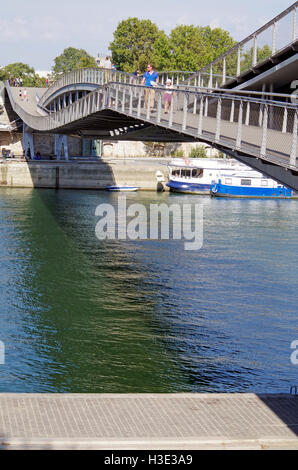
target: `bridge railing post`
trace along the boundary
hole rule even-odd
[[[245,125],[248,126],[249,126],[250,120],[250,103],[251,102],[247,101],[246,114]]]
[[[130,94],[129,109],[129,113],[132,114],[133,104],[133,90],[131,86],[130,88]]]
[[[170,128],[172,127],[173,123],[173,115],[175,103],[176,98],[177,100],[176,94],[173,94],[172,96],[172,100],[170,104],[169,113],[169,119],[168,124]]]
[[[119,93],[119,87],[120,86],[116,85],[116,91],[115,98],[115,102],[114,106],[116,110],[118,109],[118,105]]]
[[[239,47],[237,51],[237,68],[236,75],[239,76],[241,72],[241,47]]]
[[[278,23],[276,22],[274,22],[272,29],[272,54],[273,56],[276,52],[276,41],[277,31]]]
[[[183,102],[183,117],[182,130],[186,130],[187,124],[187,120],[188,102],[188,94],[186,93],[184,93]]]
[[[223,65],[222,80],[222,85],[224,85],[226,81],[226,57],[224,57],[223,60]]]
[[[149,87],[145,89],[145,103],[147,99],[147,108],[146,119],[148,120],[150,119],[151,109],[151,93],[153,90]]]
[[[297,36],[297,7],[295,7],[293,11],[293,25],[292,38],[293,42],[296,40]]]
[[[286,107],[284,109],[283,122],[282,129],[282,133],[286,133],[287,131],[288,114],[288,111]]]
[[[268,104],[264,105],[263,118],[263,123],[262,142],[260,151],[260,155],[263,157],[267,156],[266,155],[267,142],[268,126]]]
[[[239,150],[241,149],[242,135],[243,116],[243,101],[241,100],[239,104],[238,124],[237,130],[236,145],[236,149]]]
[[[294,112],[293,132],[292,142],[290,158],[290,164],[294,166],[296,166],[297,156],[297,142],[298,122],[298,112],[297,108]]]
[[[125,109],[125,86],[122,86],[122,113],[124,113]]]
[[[159,89],[158,93],[157,106],[157,123],[160,123],[161,121],[162,102],[162,93]]]
[[[252,65],[253,67],[256,66],[257,62],[257,35],[255,35],[253,39],[253,50]]]
[[[202,134],[203,115],[204,103],[204,99],[203,95],[201,95],[200,102],[199,120],[198,123],[198,136],[201,136]]]
[[[208,115],[208,106],[209,108],[208,96],[206,96],[205,99],[205,107],[204,116],[207,117]]]
[[[218,143],[220,141],[221,123],[221,117],[222,103],[222,99],[220,98],[218,98],[217,107],[216,128],[215,139],[216,140],[214,141]]]
[[[141,106],[143,90],[143,87],[139,87],[138,90],[138,99],[137,112],[137,116],[140,117],[141,115]]]

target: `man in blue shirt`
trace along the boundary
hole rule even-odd
[[[150,93],[150,102],[151,112],[154,108],[154,97],[155,93],[153,89],[153,86],[158,83],[159,80],[158,73],[154,71],[153,66],[150,62],[147,67],[147,71],[145,72],[143,76],[142,85],[145,85],[146,89],[145,90],[145,108],[147,108],[148,104],[148,99]]]

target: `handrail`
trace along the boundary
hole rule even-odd
[[[258,49],[258,40],[262,34],[267,31],[272,27],[272,37],[271,48],[267,43],[272,57],[278,51],[277,46],[278,25],[282,20],[292,14],[293,14],[292,24],[288,29],[290,32],[288,39],[279,50],[281,50],[293,44],[297,39],[297,12],[298,0],[296,2],[243,40],[239,42],[229,50],[207,65],[203,67],[187,80],[192,80],[209,71],[209,78],[212,84],[213,82],[213,68],[219,65],[222,72],[222,81],[221,86],[224,86],[229,78],[226,73],[227,65],[227,58],[233,56],[233,54],[237,53],[237,58],[235,55],[235,72],[232,78],[235,78],[261,62],[257,59]],[[243,70],[241,70],[241,61],[244,47],[250,43],[252,40],[251,49],[246,49],[246,52],[252,51],[251,64]]]
[[[164,113],[162,103],[165,91],[164,87],[155,87],[150,90],[144,86],[119,82],[112,82],[102,85],[85,96],[56,112],[50,113],[46,116],[34,116],[26,111],[14,100],[8,81],[6,87],[14,111],[18,113],[28,127],[41,132],[62,133],[66,131],[65,127],[74,132],[79,130],[81,121],[103,111],[113,111],[123,116],[125,123],[125,116],[149,124],[186,135],[196,139],[206,141],[213,145],[220,145],[230,150],[243,152],[254,157],[268,160],[286,168],[297,170],[297,157],[298,141],[297,137],[298,123],[298,104],[264,99],[259,92],[248,92],[254,95],[249,96],[241,91],[236,92],[232,90],[182,89],[176,88],[172,90],[172,102],[168,116]],[[148,95],[152,96],[157,105],[153,113]],[[107,132],[111,130],[107,126]]]
[[[141,80],[141,78],[129,73],[111,69],[99,68],[101,67],[93,68],[79,69],[74,70],[65,74],[53,83],[45,92],[42,96],[40,100],[40,104],[43,105],[45,104],[48,98],[58,90],[66,86],[70,85],[74,85],[80,83],[87,83],[101,85],[116,80],[110,80],[118,77],[123,79],[119,81],[127,82],[128,81],[133,82],[137,82]]]

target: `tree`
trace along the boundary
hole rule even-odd
[[[9,64],[0,70],[0,79],[4,81],[9,79],[13,80],[13,79],[21,77],[23,81],[23,86],[35,86],[36,75],[34,69],[28,65],[20,62]]]
[[[88,67],[97,67],[95,59],[91,56],[83,49],[78,49],[71,47],[67,47],[69,48],[64,49],[63,53],[55,58],[54,61],[55,65],[51,68],[56,77],[61,74],[69,72],[76,69]]]
[[[132,72],[137,69],[145,71],[147,63],[153,61],[154,49],[154,45],[163,33],[159,30],[157,26],[149,20],[140,20],[137,18],[129,18],[119,23],[114,33],[114,39],[110,44],[110,49],[112,53],[112,59],[118,69],[127,72]]]
[[[160,35],[155,41],[153,45],[152,63],[153,63],[156,69],[160,71],[173,70],[174,65],[173,54],[171,44],[169,39],[167,35],[162,31],[161,31]]]
[[[247,51],[243,53],[242,52],[241,65],[241,71],[245,71],[252,67],[253,61],[253,47]],[[261,48],[257,47],[257,63],[259,63],[266,59],[272,55],[272,51],[269,45],[266,45]]]
[[[153,23],[149,20],[140,20],[137,18],[129,18],[119,23],[114,33],[114,39],[109,46],[112,53],[112,58],[118,69],[128,72],[132,72],[137,69],[145,70],[148,62],[152,62],[158,71],[170,70],[196,71],[208,64],[235,45],[235,42],[228,32],[220,28],[211,29],[209,26],[205,27],[190,25],[180,25],[174,28],[168,36]],[[222,66],[219,65],[215,67],[215,73],[222,73]]]
[[[170,45],[172,53],[172,66],[174,70],[189,71],[196,71],[207,63],[204,58],[207,52],[204,42],[204,38],[200,27],[192,25],[179,25],[172,30],[169,37]]]

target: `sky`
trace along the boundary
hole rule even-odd
[[[220,27],[229,31],[235,40],[240,41],[294,3],[294,0],[251,0],[244,2],[237,0],[213,0],[209,2],[205,0],[101,0],[51,0],[47,2],[39,0],[13,0],[12,2],[1,0],[0,17],[0,67],[15,62],[22,62],[32,66],[37,70],[51,70],[54,58],[62,53],[64,49],[70,46],[84,49],[90,54],[96,57],[98,53],[106,53],[110,43],[113,39],[113,34],[119,22],[130,17],[134,17],[151,20],[167,33],[178,24],[191,24],[203,26]]]

